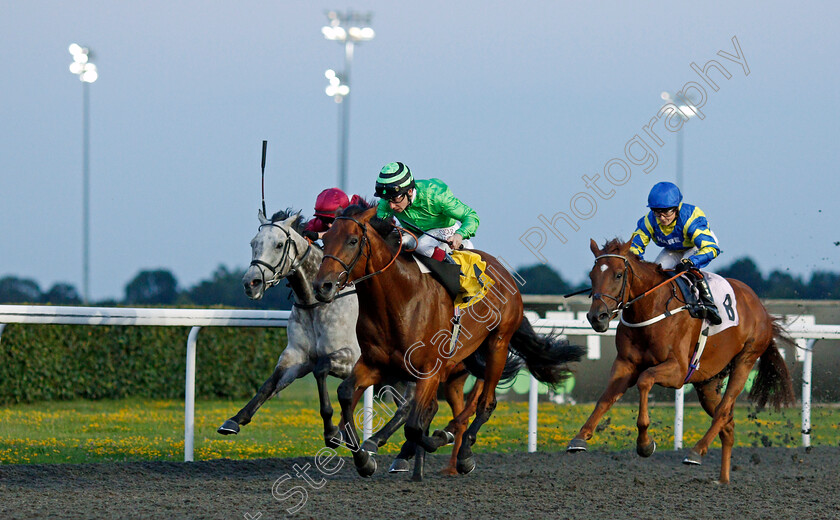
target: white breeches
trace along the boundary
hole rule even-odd
[[[678,251],[663,249],[653,262],[659,264],[664,269],[673,269],[682,260],[694,255],[699,251],[697,247],[693,247],[682,251]],[[717,243],[717,238],[711,230],[710,233]],[[706,266],[702,270],[708,270]]]
[[[453,226],[446,228],[431,229],[425,232],[429,235],[424,234],[418,235],[418,244],[416,252],[425,256],[430,257],[436,247],[440,247],[447,252],[451,252],[451,248],[447,244],[429,236],[431,235],[445,241],[453,235],[461,226],[461,222],[457,222]],[[462,243],[464,248],[469,249],[474,249],[471,240],[464,239]]]

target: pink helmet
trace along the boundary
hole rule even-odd
[[[348,197],[341,189],[334,187],[322,191],[317,197],[315,205],[315,215],[330,218],[335,217],[336,212],[340,209],[346,208],[350,205]]]

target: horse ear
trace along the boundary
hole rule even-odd
[[[593,240],[595,239],[590,238],[590,249],[595,257],[600,256],[601,251],[600,250],[597,245],[597,243]]]
[[[627,242],[622,244],[621,248],[620,248],[623,255],[627,256],[629,254],[631,246],[632,246],[632,238],[631,240]]]
[[[289,227],[293,227],[301,217],[300,213],[294,213],[288,218],[284,221],[284,224]]]
[[[258,218],[261,224],[263,225],[270,224],[270,222],[266,217],[261,208],[258,211]]]

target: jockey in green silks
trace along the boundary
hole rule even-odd
[[[463,247],[472,249],[473,245],[470,239],[475,235],[479,224],[479,218],[474,210],[455,197],[446,184],[439,179],[415,180],[408,166],[396,161],[385,165],[380,172],[375,187],[375,195],[381,198],[377,207],[377,217],[384,218],[395,217],[404,227],[413,232],[423,231],[418,237],[416,252],[440,261],[445,260],[447,251],[443,246],[448,245],[453,251]]]

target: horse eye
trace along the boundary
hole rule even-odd
[[[356,245],[358,242],[358,238],[354,237],[350,237],[348,241],[348,245]]]
[[[621,279],[623,275],[623,273],[617,273],[616,275],[616,279]]]

